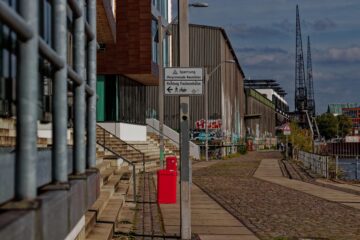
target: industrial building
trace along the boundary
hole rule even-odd
[[[287,102],[285,99],[286,93],[276,81],[277,80],[265,79],[251,80],[245,79],[246,103],[246,110],[245,121],[248,134],[255,137],[260,138],[275,136],[275,128],[282,125],[289,120],[288,111],[289,113],[289,107]]]
[[[245,136],[245,127],[244,123],[245,107],[244,78],[244,74],[234,50],[228,37],[224,29],[217,27],[190,24],[189,28],[190,56],[190,67],[200,67],[205,69],[209,73],[216,68],[219,68],[210,76],[208,88],[209,121],[217,121],[222,123],[218,130],[225,141],[231,141],[231,139],[238,139]],[[175,130],[179,130],[179,97],[165,96],[164,119],[165,124]],[[204,96],[190,96],[190,109],[191,127],[194,131],[197,127],[196,122],[205,119],[205,105]],[[147,117],[152,118],[157,116],[158,108],[158,87],[147,86],[146,88],[147,94],[146,99]],[[179,52],[177,38],[178,40],[177,25],[173,25],[170,29],[172,40],[172,49],[171,53],[173,66],[178,66],[178,58]]]

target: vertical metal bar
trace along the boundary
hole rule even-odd
[[[335,176],[337,180],[338,178],[338,156],[336,156],[336,164],[335,162],[336,166],[336,176]]]
[[[75,174],[83,174],[85,171],[85,164],[86,166],[85,157],[85,92],[85,86],[87,82],[83,81],[81,85],[75,87],[74,94],[74,147],[74,170]],[[75,71],[85,80],[85,34],[84,30],[85,26],[84,21],[84,14],[83,14],[75,20],[74,27],[74,47],[75,51],[74,56],[74,63]],[[84,11],[84,0],[78,0],[78,3],[81,10]]]
[[[133,164],[133,201],[136,202],[136,173],[135,164]],[[143,174],[145,174],[144,172]]]
[[[180,145],[181,143],[180,149],[181,169],[180,173],[181,185],[181,196],[180,194],[181,202],[180,206],[181,208],[181,239],[191,239],[191,196],[190,192],[191,188],[191,163],[189,159],[189,123],[190,117],[189,112],[189,97],[180,97],[180,124],[181,134]],[[180,67],[189,67],[189,35],[188,12],[188,0],[178,0],[179,32],[179,59]]]
[[[205,160],[208,161],[209,161],[208,150],[209,150],[208,141],[208,106],[208,87],[209,75],[206,69],[205,78],[205,94],[204,98],[205,106]]]
[[[160,15],[158,18],[158,52],[159,56],[158,60],[159,72],[159,96],[158,94],[159,100],[159,131],[160,163],[160,169],[164,169],[164,138],[163,134],[164,114],[164,95],[163,70],[163,33],[162,18]]]
[[[88,76],[88,84],[93,90],[95,94],[88,98],[87,113],[87,168],[94,168],[96,165],[96,44],[97,46],[96,39],[96,0],[88,0],[87,8],[89,20],[90,29],[95,35],[94,39],[88,43],[88,62],[87,66],[88,70],[87,72]]]
[[[53,151],[52,155],[53,167],[53,181],[58,182],[67,182],[68,179],[67,174],[67,121],[68,117],[67,108],[67,68],[63,67],[62,69],[58,69],[54,74],[53,117]],[[67,31],[66,12],[67,0],[58,0],[53,2],[53,32],[54,48],[60,58],[66,63],[67,49]]]
[[[37,144],[37,119],[38,109],[37,105],[39,89],[38,58],[38,0],[19,0],[19,13],[29,25],[33,32],[34,37],[24,42],[19,42],[19,52],[17,66],[18,81],[16,85],[17,101],[17,121],[16,128],[17,132],[16,157],[16,188],[15,190],[17,199],[31,199],[35,198],[37,194],[36,181]]]

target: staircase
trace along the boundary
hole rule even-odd
[[[16,119],[12,118],[0,118],[0,147],[6,147],[15,148],[16,144]],[[37,142],[38,149],[39,148],[44,148],[49,147],[47,146],[51,144],[51,139],[49,138],[38,137]]]
[[[145,142],[138,142],[134,145],[123,141],[98,125],[96,129],[97,139],[97,164],[96,168],[100,171],[100,196],[87,212],[85,217],[86,223],[86,239],[112,239],[114,234],[129,234],[132,230],[135,216],[136,206],[136,197],[134,200],[134,189],[138,181],[134,176],[145,169],[147,172],[159,169],[159,148],[155,145]]]
[[[174,155],[179,156],[180,152],[179,148],[169,139],[168,140],[165,136],[164,139],[164,141],[165,153],[169,155]],[[160,136],[157,134],[153,132],[149,132],[147,137],[148,141],[159,146],[160,142]]]
[[[113,154],[112,152],[104,151],[102,147],[98,145],[97,152],[97,163],[96,167],[100,173],[100,195],[96,201],[88,210],[85,216],[85,223],[86,221],[85,231],[86,239],[97,240],[108,240],[113,238],[114,233],[118,232],[127,233],[131,231],[133,221],[135,213],[135,204],[132,200],[134,195],[133,188],[133,175],[132,166],[125,162],[118,161],[110,158]]]

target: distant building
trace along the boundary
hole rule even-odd
[[[343,114],[343,112],[342,112],[344,108],[355,108],[360,107],[360,103],[337,103],[333,104],[329,104],[328,107],[327,113],[330,113],[336,116],[339,115]]]
[[[357,108],[343,108],[342,110],[342,114],[349,117],[352,121],[353,126],[352,127],[352,133],[351,135],[355,136],[360,135],[360,107],[355,107]]]
[[[275,116],[276,113],[275,108],[275,104],[265,96],[256,90],[255,89],[247,88],[245,90],[246,96],[246,100],[245,104],[246,108],[245,122],[246,130],[246,135],[251,136],[258,138],[272,137],[275,136],[275,129],[276,125]]]
[[[244,83],[246,95],[246,109],[245,122],[247,130],[247,134],[259,138],[270,137],[275,136],[275,131],[276,127],[281,125],[288,120],[288,115],[289,107],[287,102],[284,97],[285,97],[286,93],[275,80],[270,79],[260,80],[252,80],[246,79]]]

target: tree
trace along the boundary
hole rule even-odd
[[[344,137],[351,132],[352,124],[351,119],[348,117],[344,115],[340,115],[335,117],[333,114],[327,113],[325,113],[317,117],[317,122],[321,136],[325,137],[327,140],[332,138],[339,137]]]
[[[338,127],[338,133],[337,135],[341,137],[345,137],[347,135],[351,133],[352,127],[352,120],[347,116],[343,115],[339,115],[338,117],[337,115]]]
[[[336,137],[337,132],[338,128],[338,122],[336,117],[332,114],[328,113],[325,113],[317,117],[317,122],[321,137],[322,136],[326,138],[324,139],[328,139],[326,140]]]
[[[310,152],[312,151],[312,139],[310,131],[307,129],[301,129],[298,125],[298,124],[294,122],[290,122],[290,125],[291,133],[288,139],[294,149]],[[286,143],[285,142],[286,136],[282,135],[281,138],[282,142]]]

